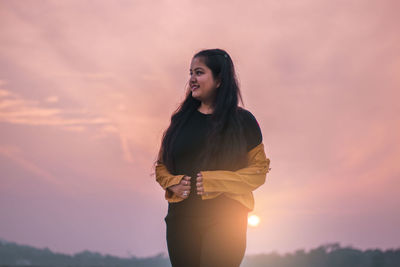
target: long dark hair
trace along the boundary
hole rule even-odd
[[[246,165],[246,141],[242,124],[238,111],[240,108],[238,105],[239,98],[243,105],[243,102],[233,63],[231,58],[226,51],[219,49],[208,49],[197,52],[192,58],[201,58],[204,64],[211,69],[213,77],[220,80],[220,86],[216,89],[216,93],[213,105],[213,112],[211,116],[211,129],[208,130],[205,146],[200,157],[200,170],[206,170],[224,169],[231,170],[236,170]],[[175,174],[172,152],[173,145],[178,133],[182,126],[194,111],[201,105],[200,101],[192,97],[192,93],[189,86],[187,86],[186,97],[171,117],[171,121],[170,125],[163,134],[161,145],[158,155],[157,162],[163,163],[171,173]]]

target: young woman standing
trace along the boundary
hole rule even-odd
[[[250,111],[238,106],[238,99],[242,100],[232,60],[226,51],[219,49],[208,49],[196,53],[191,60],[189,86],[185,99],[171,117],[171,123],[164,133],[155,167],[156,179],[165,191],[165,197],[168,202],[168,214],[164,219],[166,223],[166,236],[170,260],[173,267],[188,266],[192,267],[201,266],[236,267],[240,265],[246,249],[247,215],[254,207],[253,191],[264,183],[269,169],[270,159],[265,156],[261,130],[257,121]]]

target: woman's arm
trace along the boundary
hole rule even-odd
[[[169,201],[170,202],[177,202],[182,200],[184,199],[180,197],[175,194],[170,190],[167,188],[173,185],[179,184],[184,175],[174,175],[170,173],[167,169],[165,165],[160,162],[157,162],[155,168],[156,180],[161,186],[165,191],[165,199]]]
[[[201,171],[203,178],[203,188],[206,193],[217,192],[228,192],[238,194],[246,193],[254,190],[260,186],[265,182],[266,175],[269,171],[270,159],[266,157],[263,143],[261,143],[248,152],[248,166],[245,167],[236,171],[217,170],[211,171]],[[184,175],[172,175],[162,163],[157,163],[156,168],[156,181],[166,190],[165,197],[169,202],[177,202],[183,200],[183,199],[177,196],[171,191],[166,188],[172,185],[178,184]]]
[[[201,171],[203,183],[203,188],[205,193],[216,192],[227,192],[237,194],[242,194],[250,192],[254,190],[265,183],[266,175],[269,171],[270,159],[266,157],[263,144],[262,142],[248,152],[247,156],[249,161],[247,167],[234,171],[221,170],[207,171]]]

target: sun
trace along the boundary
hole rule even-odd
[[[248,224],[253,227],[257,227],[259,225],[260,219],[257,215],[252,215],[248,217]]]

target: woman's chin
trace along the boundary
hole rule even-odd
[[[200,96],[196,91],[192,91],[192,97],[198,100],[202,100],[200,98]]]

